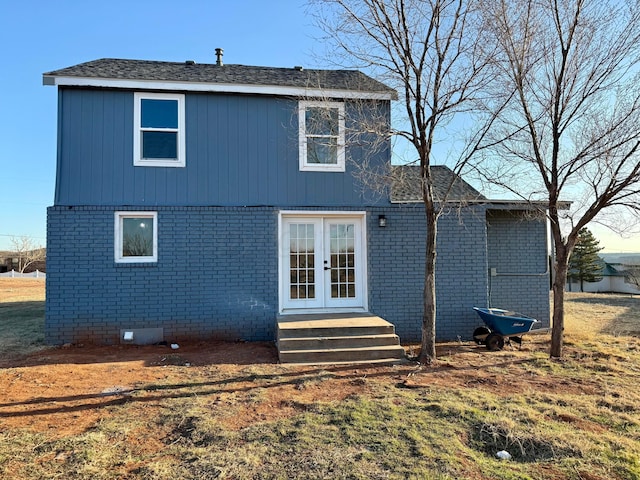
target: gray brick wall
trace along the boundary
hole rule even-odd
[[[277,285],[277,212],[269,208],[249,208],[162,207],[154,210],[158,212],[158,262],[151,264],[115,264],[114,259],[114,211],[128,208],[78,207],[51,207],[48,211],[48,249],[50,265],[47,281],[46,322],[46,341],[54,344],[72,342],[118,343],[120,328],[140,328],[163,327],[166,340],[178,340],[184,338],[217,338],[229,340],[269,340],[274,338],[274,321],[278,306]]]
[[[51,207],[48,211],[48,257],[46,319],[46,341],[53,344],[71,342],[118,343],[120,329],[163,327],[166,340],[189,338],[215,338],[227,340],[273,340],[275,336],[275,319],[278,309],[278,209],[270,207],[159,207],[151,210],[158,212],[158,262],[151,264],[115,264],[113,251],[114,210],[141,210],[137,207]],[[474,328],[481,323],[471,307],[488,305],[490,290],[492,305],[518,310],[541,319],[549,317],[548,278],[545,273],[546,244],[544,223],[501,211],[492,211],[486,216],[484,206],[451,212],[440,219],[437,267],[437,335],[439,339],[470,338]],[[403,342],[420,340],[424,273],[425,223],[422,205],[394,205],[369,209],[367,229],[368,251],[369,310],[393,323]],[[387,217],[387,228],[377,226],[380,213]],[[489,267],[497,268],[497,277],[488,277]]]
[[[496,276],[490,276],[490,298],[491,306],[518,311],[542,321],[537,327],[549,326],[549,294],[550,284],[548,256],[546,237],[546,223],[544,218],[532,216],[531,212],[488,210],[487,218],[488,267],[495,269]]]
[[[387,208],[374,210],[369,219],[369,305],[371,311],[393,323],[403,342],[420,340],[421,331],[424,276],[426,224],[423,205],[399,205]],[[484,207],[465,209],[461,212],[453,211],[440,218],[438,226],[438,254],[436,266],[437,317],[436,332],[439,339],[469,338],[479,322],[471,307],[487,303],[487,263]],[[387,227],[381,228],[376,225],[379,214],[384,214],[387,219]]]

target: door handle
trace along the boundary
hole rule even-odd
[[[325,272],[327,270],[331,270],[331,267],[325,266],[324,268]]]

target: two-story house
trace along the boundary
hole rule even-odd
[[[388,125],[395,91],[358,71],[223,65],[219,58],[216,64],[100,59],[44,74],[44,84],[58,86],[58,149],[54,206],[48,208],[46,338],[49,343],[148,341],[191,338],[274,340],[278,321],[292,315],[328,320],[355,315],[385,319],[405,341],[420,338],[425,238],[424,210],[412,184],[405,182],[383,197],[360,178],[363,163],[372,171],[389,167],[391,155],[389,140],[358,135],[362,118],[378,118]],[[527,214],[527,207],[508,202],[490,202],[458,178],[457,199],[465,199],[440,220],[437,287],[439,337],[444,338],[469,337],[478,322],[471,306],[494,304],[549,320],[546,223]],[[438,168],[444,185],[454,178],[450,169]]]

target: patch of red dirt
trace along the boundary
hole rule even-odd
[[[137,403],[141,416],[146,416],[165,395],[159,386],[173,386],[174,393],[182,385],[190,385],[192,377],[198,377],[210,366],[215,366],[217,375],[232,375],[248,364],[276,364],[276,354],[273,345],[265,343],[253,343],[239,344],[218,342],[186,345],[174,350],[166,346],[92,346],[46,349],[24,358],[12,366],[5,361],[0,367],[0,389],[3,393],[0,402],[0,422],[4,425],[29,428],[35,431],[47,431],[61,437],[82,432],[109,414],[109,407],[127,402],[141,389],[146,393]]]
[[[532,359],[531,352],[521,351],[486,352],[483,348],[456,344],[439,345],[439,356],[446,359],[425,367],[413,362],[392,366],[294,366],[277,364],[277,351],[272,343],[243,343],[203,342],[181,345],[175,350],[167,346],[76,346],[43,350],[17,361],[0,363],[0,424],[10,427],[24,427],[62,437],[85,431],[110,414],[110,407],[125,403],[134,408],[141,418],[152,418],[164,399],[196,395],[207,400],[207,406],[219,413],[218,417],[228,428],[239,429],[256,422],[288,417],[319,402],[338,400],[366,392],[370,381],[385,382],[410,388],[448,387],[457,386],[490,390],[494,393],[507,395],[528,390],[542,392],[594,393],[597,387],[579,380],[561,383],[549,375],[533,376],[524,368]]]

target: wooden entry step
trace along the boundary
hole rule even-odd
[[[405,354],[393,325],[380,317],[368,313],[350,314],[312,314],[278,315],[277,320],[277,344],[280,363],[309,364],[389,363],[397,363],[405,360]]]

